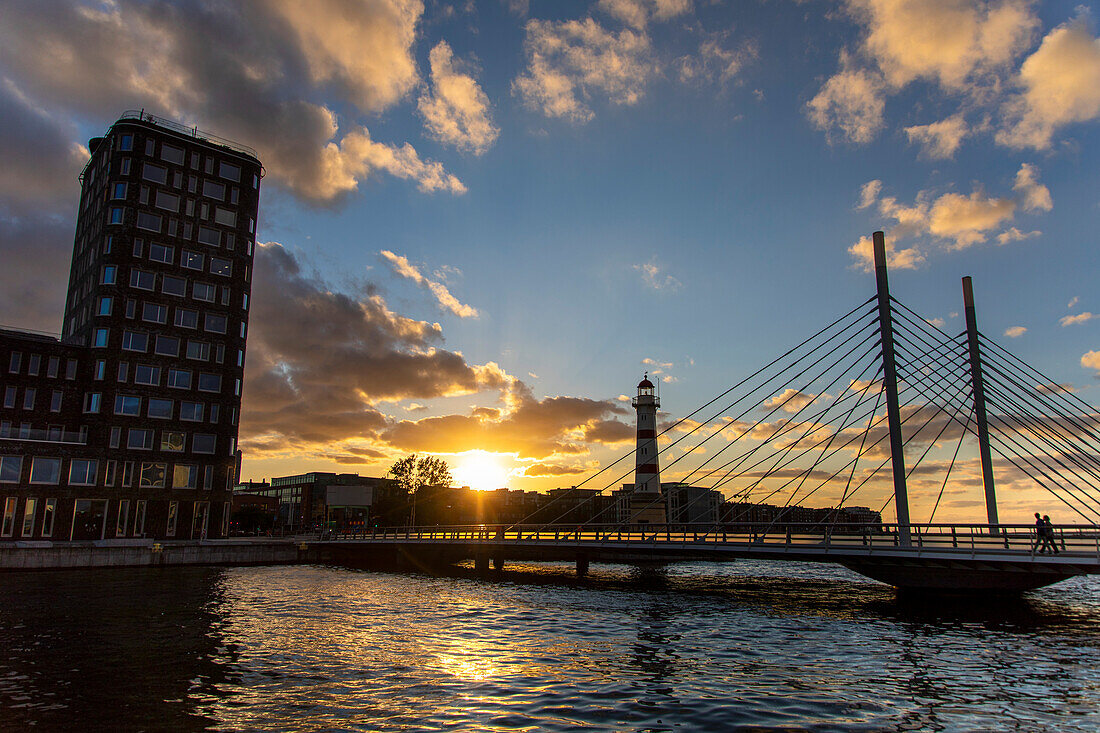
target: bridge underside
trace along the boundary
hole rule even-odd
[[[650,543],[523,543],[503,542],[455,543],[365,540],[326,542],[311,547],[320,561],[357,565],[396,565],[429,571],[470,560],[487,569],[491,561],[498,568],[508,561],[563,561],[577,564],[578,572],[583,574],[591,563],[642,564],[665,564],[687,562],[728,562],[744,559],[832,563],[900,589],[959,593],[966,592],[1018,592],[1046,586],[1078,575],[1100,573],[1100,566],[1095,557],[1075,557],[1070,553],[1053,556],[988,551],[983,553],[894,551],[885,553],[815,547],[776,547],[748,545],[715,547],[711,545],[664,547]]]

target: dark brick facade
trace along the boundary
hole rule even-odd
[[[61,338],[0,330],[0,541],[94,539],[141,537],[185,539],[222,536],[228,521],[232,487],[237,479],[237,443],[261,166],[251,151],[159,118],[129,113],[88,145],[92,156],[81,177],[82,189]]]

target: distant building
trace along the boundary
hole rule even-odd
[[[237,480],[237,444],[261,165],[252,150],[175,123],[135,112],[125,114],[102,136],[89,141],[90,158],[81,176],[81,193],[61,335],[53,336],[14,330],[0,330],[0,517],[0,539],[94,540],[130,537],[186,539],[223,536],[229,527],[231,488]]]
[[[275,528],[285,532],[311,531],[323,527],[346,529],[360,529],[372,526],[398,526],[404,524],[408,511],[408,501],[398,486],[390,479],[366,477],[355,474],[340,474],[324,472],[312,472],[303,474],[272,478],[269,484],[239,484],[235,493],[268,497],[276,502]]]

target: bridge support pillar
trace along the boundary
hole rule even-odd
[[[497,553],[493,555],[492,560],[494,570],[499,571],[503,570],[504,564],[504,558],[501,553]]]
[[[479,573],[487,573],[489,569],[490,558],[488,553],[479,552],[475,556],[475,570]]]
[[[589,566],[589,560],[588,555],[577,555],[576,562],[576,572],[577,576],[583,578],[588,574]]]

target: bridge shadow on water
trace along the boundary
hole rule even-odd
[[[1059,587],[1032,593],[963,595],[904,592],[878,582],[863,579],[844,569],[807,563],[775,563],[764,561],[749,561],[736,563],[694,564],[690,566],[666,565],[594,565],[586,577],[578,577],[571,562],[509,563],[501,570],[477,571],[472,562],[415,570],[410,573],[497,584],[603,592],[641,594],[651,603],[658,602],[673,616],[689,612],[698,617],[741,609],[769,615],[813,616],[834,619],[874,619],[894,623],[937,626],[976,625],[992,630],[1021,633],[1078,627],[1095,634],[1100,628],[1100,599],[1094,590],[1083,595],[1097,602],[1081,604],[1082,593],[1059,594]],[[387,569],[383,571],[410,574],[408,569]]]

